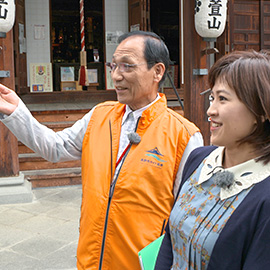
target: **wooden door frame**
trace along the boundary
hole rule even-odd
[[[191,1],[179,0],[183,2],[183,11],[184,19],[183,17],[184,27],[181,27],[184,31],[184,48],[184,113],[185,117],[194,123],[199,127],[204,138],[205,145],[210,144],[210,126],[207,118],[206,111],[209,105],[208,95],[201,95],[201,93],[208,88],[207,75],[194,75],[195,70],[202,69],[209,69],[210,65],[209,56],[201,53],[209,44],[200,37],[195,30],[194,19],[195,2]]]
[[[13,29],[14,49],[14,54],[15,76],[15,88],[17,93],[20,94],[25,94],[30,92],[30,90],[27,84],[27,73],[26,52],[21,52],[20,49],[20,42],[19,38],[20,32],[20,24],[24,25],[24,39],[26,36],[25,11],[25,0],[17,0],[16,3],[16,14],[15,21]]]
[[[0,152],[0,177],[5,177],[18,176],[19,174],[18,146],[17,138],[0,122],[0,143],[1,147]],[[14,54],[13,47],[13,30],[11,30],[6,34],[6,38],[0,38],[0,70],[9,71],[10,75],[8,76],[10,77],[0,78],[0,83],[14,90],[15,86]]]
[[[128,4],[129,22],[129,32],[130,30],[131,25],[133,25],[131,13],[132,13],[132,8],[138,7],[139,9],[139,17],[137,22],[136,20],[136,25],[138,22],[140,26],[140,30],[146,31],[150,31],[150,0],[128,0]]]

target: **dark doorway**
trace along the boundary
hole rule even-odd
[[[54,63],[65,62],[79,62],[80,48],[80,15],[79,0],[71,0],[67,1],[63,0],[51,0],[52,20],[52,59]],[[97,49],[99,53],[100,61],[103,62],[103,20],[103,1],[97,0],[93,0],[89,1],[84,1],[85,21],[85,39],[87,55],[87,62],[93,62],[93,50]]]
[[[51,0],[51,33],[52,55],[54,86],[54,91],[64,90],[62,83],[61,67],[69,67],[74,68],[74,80],[71,81],[72,89],[77,88],[78,77],[80,66],[81,36],[80,35],[80,0]],[[104,89],[104,50],[103,1],[101,0],[94,0],[88,1],[84,0],[84,24],[85,44],[85,48],[87,56],[87,69],[92,69],[97,70],[98,81],[95,85],[93,89]],[[96,59],[93,58],[95,53]],[[82,90],[86,90],[85,86]]]
[[[150,20],[151,30],[161,36],[164,40],[167,45],[170,52],[170,57],[175,65],[179,66],[179,1],[175,0],[165,0],[167,1],[159,0],[150,0]],[[176,87],[180,87],[177,84]]]

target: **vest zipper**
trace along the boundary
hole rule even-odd
[[[106,213],[105,221],[104,225],[104,229],[102,243],[101,251],[100,260],[99,270],[102,270],[103,257],[104,253],[105,244],[107,229],[108,219],[110,206],[112,198],[114,191],[115,186],[124,161],[131,147],[131,144],[126,154],[123,158],[123,161],[119,170],[114,180],[110,186],[109,196],[107,208]]]
[[[101,251],[100,255],[99,270],[102,270],[103,258],[104,254],[105,242],[106,238],[107,228],[109,213],[110,206],[116,183],[123,164],[131,148],[132,144],[133,143],[131,143],[124,156],[122,159],[121,166],[118,171],[117,176],[116,174],[114,178],[113,175],[113,168],[112,166],[113,162],[112,143],[112,137],[111,122],[109,119],[110,138],[111,144],[111,178],[112,180],[111,181],[109,195],[108,203],[107,207],[105,220],[104,225],[104,229],[102,241]],[[135,132],[136,132],[138,125],[139,121],[141,117],[139,117],[137,123],[136,122]]]

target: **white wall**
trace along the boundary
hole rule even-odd
[[[105,35],[106,57],[106,62],[111,62],[113,54],[117,46],[116,40],[118,36],[124,33],[128,32],[128,0],[105,0]],[[107,89],[114,89],[114,87],[110,75],[109,70],[107,67],[105,76],[106,84]],[[113,37],[112,42],[108,41],[107,34],[109,34]]]
[[[26,39],[27,51],[27,66],[28,82],[28,86],[30,85],[29,78],[29,67],[30,63],[50,63],[51,59],[50,52],[51,54],[50,41],[50,23],[49,0],[25,0]]]
[[[115,35],[128,32],[128,0],[105,0],[105,36],[106,38],[106,33],[111,32],[117,34]],[[106,42],[106,61],[111,61],[112,57],[113,54],[117,46],[117,44],[107,44]]]

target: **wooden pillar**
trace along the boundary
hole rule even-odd
[[[19,176],[18,144],[17,140],[15,137],[1,122],[0,125],[0,177]],[[0,78],[0,83],[1,83],[12,89],[15,89],[14,59],[13,44],[13,29],[7,33],[6,38],[0,38],[0,70],[10,71],[10,77]]]
[[[199,94],[208,88],[207,75],[195,75],[196,73],[205,71],[210,68],[209,57],[201,52],[207,47],[207,43],[196,33],[194,22],[194,17],[195,1],[183,1],[183,17],[184,26],[183,28],[184,34],[184,99],[185,103],[184,112],[185,117],[196,124],[200,129],[204,138],[205,145],[209,145],[210,141],[210,128],[207,119],[206,111],[209,105],[208,95],[201,95]]]

